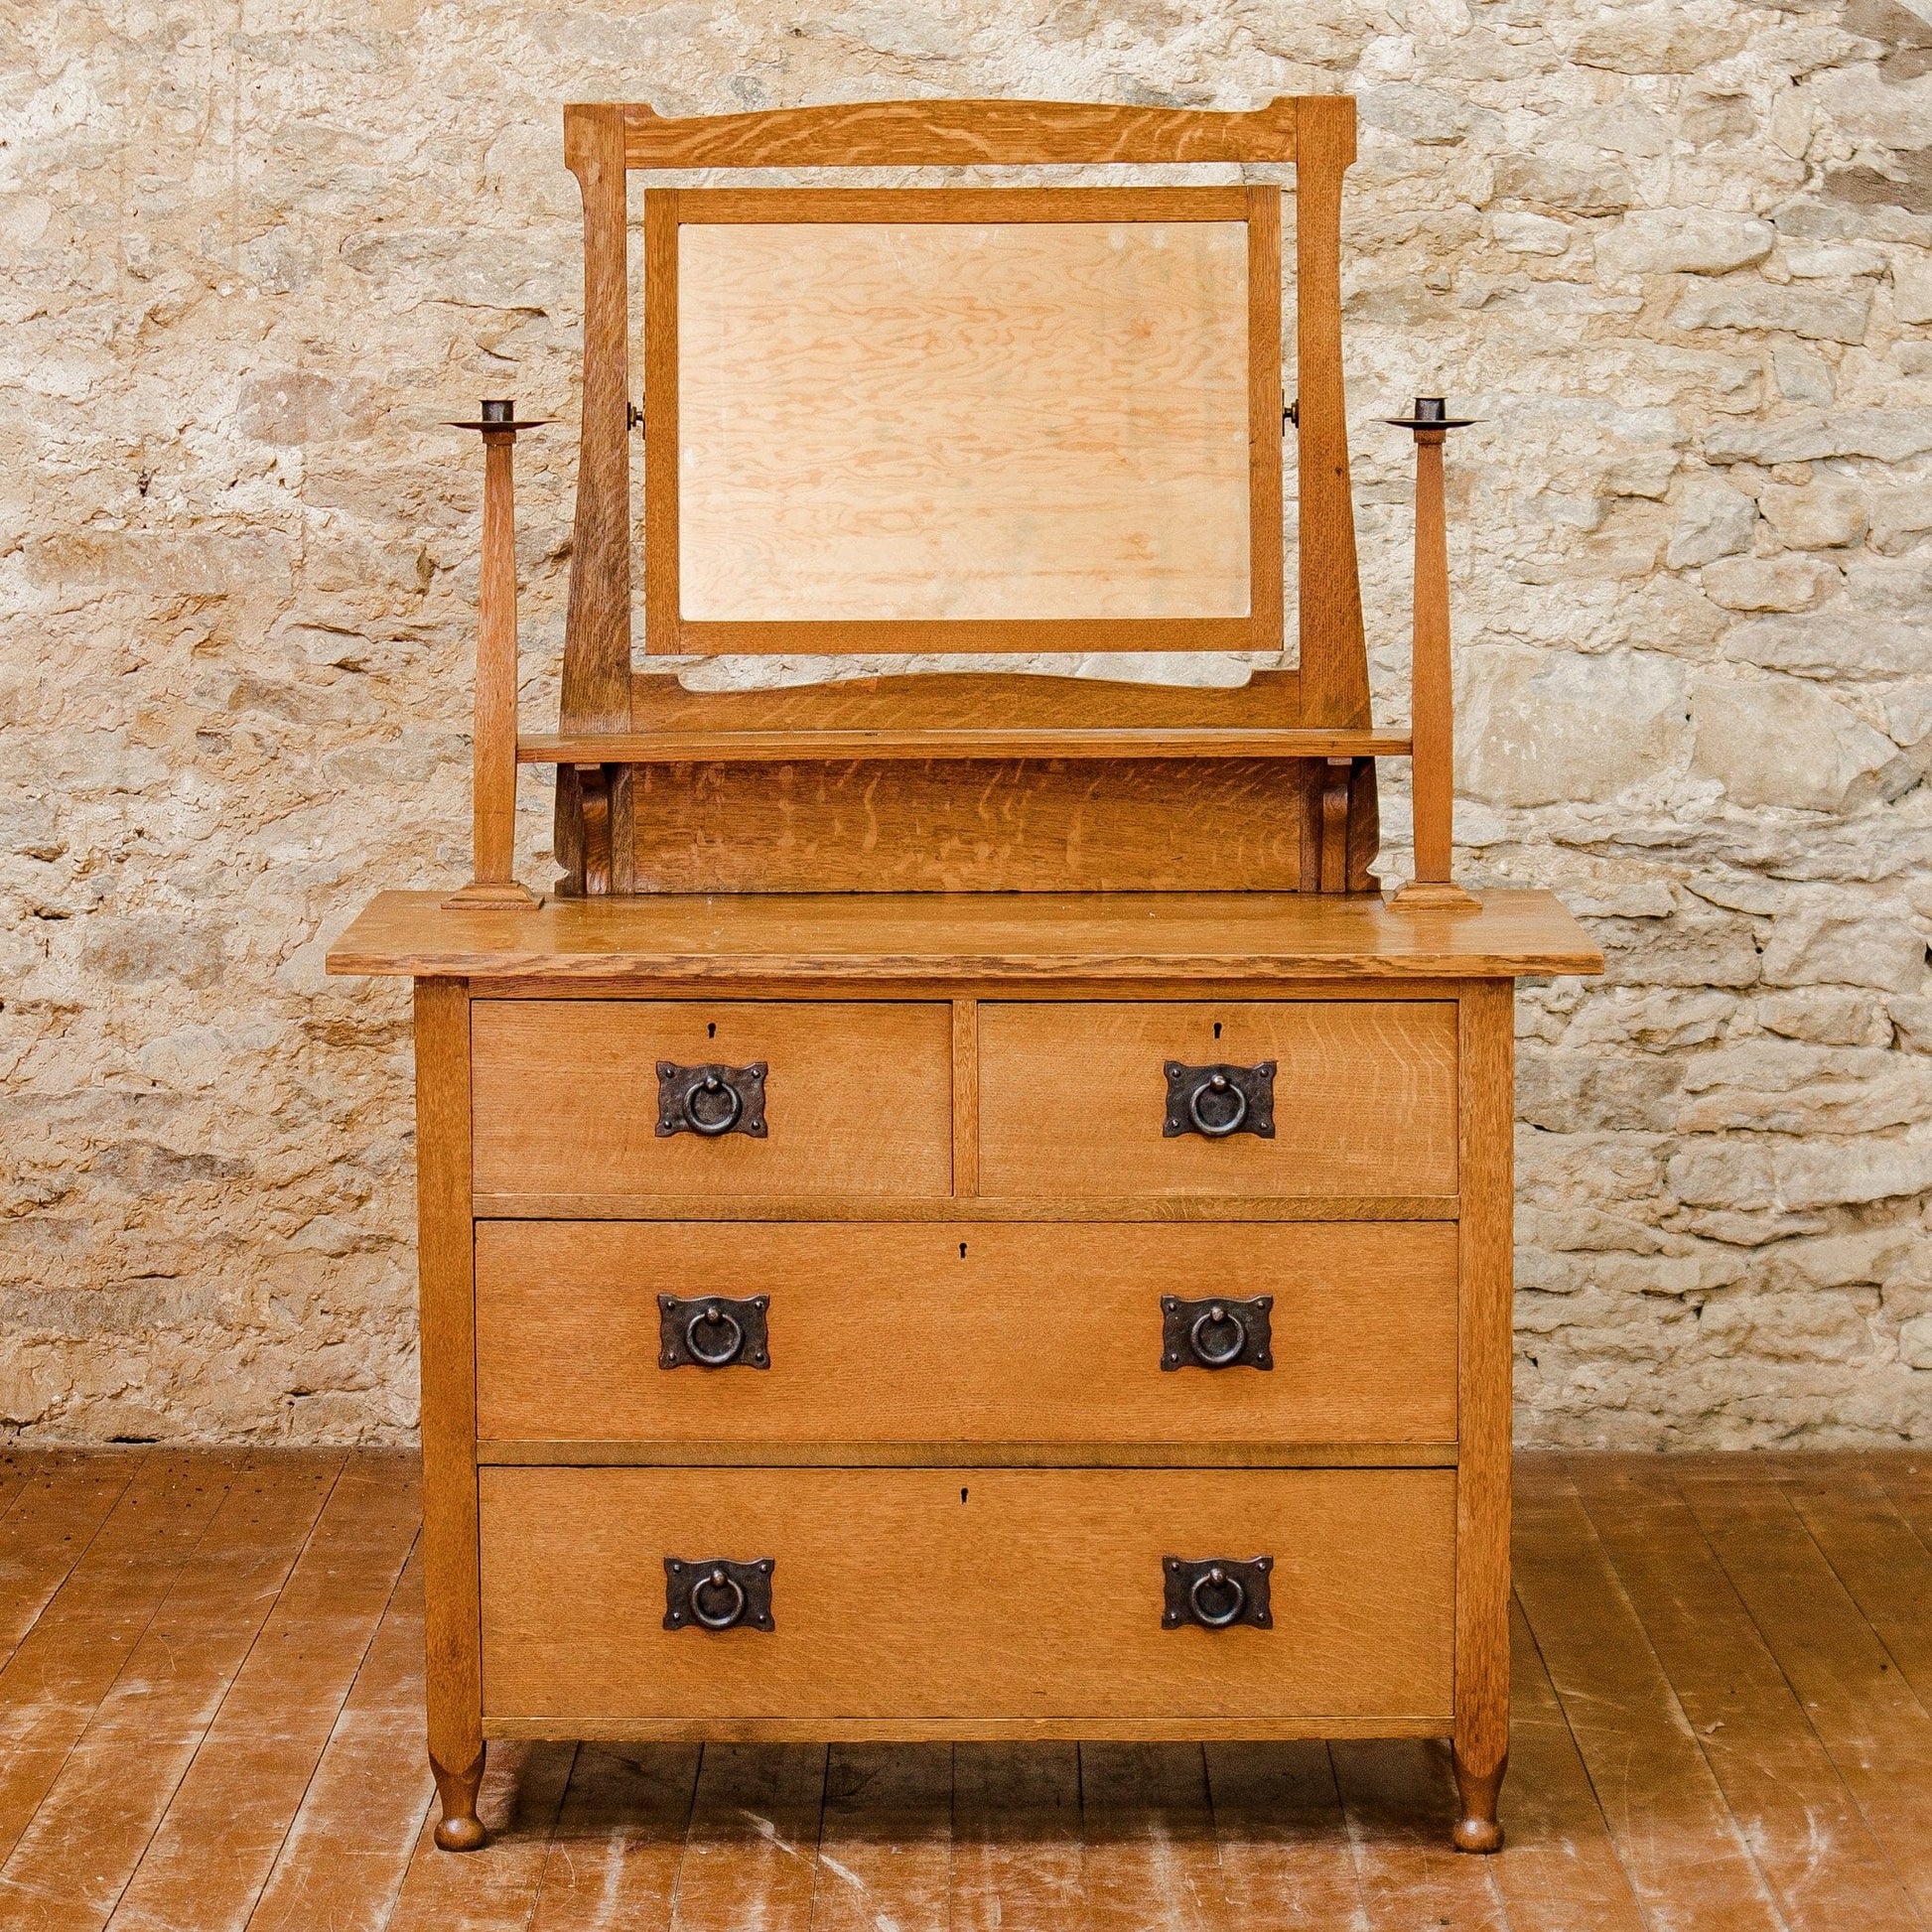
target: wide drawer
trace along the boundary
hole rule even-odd
[[[759,1443],[1448,1443],[1455,1437],[1456,1238],[1452,1223],[1016,1224],[730,1224],[501,1221],[477,1225],[478,1427],[484,1440],[636,1440]],[[1196,1366],[1190,1318],[1182,1322],[1181,1368],[1164,1369],[1164,1296],[1194,1303],[1218,1295],[1271,1298],[1272,1368]],[[682,1309],[660,1315],[660,1294],[702,1307],[702,1297],[767,1297],[768,1367],[659,1365],[665,1331],[690,1319]],[[1227,1321],[1202,1327],[1200,1342],[1213,1355],[1239,1340]],[[716,1355],[734,1344],[721,1321],[700,1327],[699,1346]]]
[[[612,1469],[487,1467],[480,1472],[484,1718],[607,1726],[624,1720],[1186,1718],[1387,1720],[1447,1717],[1450,1707],[1454,1473],[1449,1470]],[[1166,1627],[1164,1561],[1271,1557],[1272,1627]],[[772,1630],[666,1628],[666,1560],[771,1561]]]
[[[472,1005],[475,1186],[481,1192],[531,1196],[620,1194],[764,1197],[800,1195],[944,1196],[951,1188],[951,1008],[943,1003],[816,1003],[502,1000]],[[659,1062],[685,1066],[764,1064],[764,1134],[659,1134]]]
[[[990,1003],[980,1006],[980,1188],[990,1196],[1042,1201],[1096,1196],[1204,1195],[1263,1197],[1451,1195],[1456,1187],[1456,1009],[1452,1001],[1336,1001],[1196,1003]],[[1168,1064],[1248,1066],[1274,1060],[1274,1137],[1239,1131],[1214,1140],[1193,1132],[1167,1137]]]

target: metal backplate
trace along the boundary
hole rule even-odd
[[[1192,1132],[1214,1140],[1243,1132],[1270,1139],[1275,1136],[1273,1083],[1278,1064],[1271,1059],[1247,1068],[1227,1063],[1193,1066],[1171,1061],[1165,1064],[1168,1090],[1164,1137],[1172,1138]]]
[[[1191,1366],[1213,1370],[1241,1367],[1272,1371],[1271,1326],[1272,1295],[1243,1300],[1220,1298],[1190,1300],[1164,1295],[1161,1302],[1163,1313],[1162,1369],[1169,1372]]]
[[[658,1138],[689,1131],[709,1139],[736,1132],[757,1138],[766,1138],[764,1083],[768,1068],[762,1061],[738,1069],[717,1062],[688,1067],[661,1060],[657,1065],[659,1100]]]
[[[742,1626],[768,1632],[774,1628],[771,1605],[773,1558],[741,1563],[721,1558],[701,1560],[665,1557],[666,1606],[662,1626],[668,1630],[694,1629],[718,1632]]]
[[[717,1296],[680,1297],[662,1293],[657,1298],[660,1316],[660,1367],[666,1370],[688,1365],[704,1369],[721,1369],[736,1366],[763,1369],[769,1368],[767,1323],[768,1296],[760,1295],[739,1300]]]
[[[1217,1558],[1194,1560],[1170,1556],[1163,1559],[1166,1599],[1163,1627],[1177,1628],[1190,1624],[1215,1631],[1243,1624],[1271,1628],[1270,1580],[1274,1560],[1267,1556],[1245,1561]]]

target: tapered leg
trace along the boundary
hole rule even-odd
[[[438,1792],[442,1814],[434,1835],[437,1846],[448,1852],[466,1852],[483,1848],[488,1837],[477,1814],[477,1801],[484,1770],[485,1746],[466,1769],[452,1773],[431,1754],[430,1762]]]
[[[445,1850],[474,1850],[485,1841],[475,1808],[484,1764],[480,1648],[479,1486],[476,1457],[473,1196],[472,1192],[469,988],[463,981],[427,979],[417,982],[415,1016],[418,1121],[418,1175],[427,1739],[444,1813],[435,1838]]]
[[[1452,1760],[1458,1799],[1458,1816],[1453,1833],[1454,1844],[1459,1851],[1483,1855],[1500,1850],[1504,1835],[1497,1819],[1498,1798],[1507,1763],[1507,1752],[1488,1769],[1479,1769],[1465,1758],[1459,1744],[1453,1749]]]
[[[1465,983],[1459,994],[1459,1074],[1461,1105],[1459,1172],[1458,1465],[1456,1472],[1456,1531],[1453,1764],[1461,1804],[1453,1842],[1462,1852],[1492,1853],[1502,1844],[1496,1809],[1510,1743],[1508,1608],[1510,1590],[1513,1047],[1513,985],[1506,980]]]

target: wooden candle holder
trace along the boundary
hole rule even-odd
[[[1387,420],[1414,433],[1417,462],[1412,652],[1412,782],[1415,877],[1394,896],[1394,903],[1413,908],[1477,906],[1476,898],[1452,882],[1453,715],[1443,447],[1449,430],[1466,426],[1474,419],[1449,418],[1444,397],[1417,397],[1412,417]]]
[[[479,419],[450,425],[482,432],[485,455],[473,754],[473,881],[444,903],[450,906],[533,909],[543,901],[514,879],[514,830],[517,759],[517,624],[512,451],[517,431],[541,427],[539,422],[515,420],[513,400],[484,400]]]

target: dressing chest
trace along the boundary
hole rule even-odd
[[[448,1850],[471,1848],[486,1738],[992,1739],[1430,1735],[1452,1738],[1464,1850],[1491,1850],[1507,1739],[1513,978],[1599,970],[1595,949],[1547,894],[1464,894],[1450,882],[1449,654],[1439,409],[1404,418],[1419,454],[1414,725],[1378,732],[1370,720],[1341,406],[1337,218],[1353,103],[1323,96],[1245,113],[931,101],[670,121],[635,106],[566,109],[566,149],[586,203],[586,352],[578,503],[559,732],[517,733],[510,409],[488,406],[476,753],[476,879],[458,894],[385,893],[335,945],[330,970],[415,979],[429,1734]],[[1221,690],[990,671],[708,693],[631,665],[629,484],[632,363],[642,371],[644,649],[690,655],[1279,651],[1284,635],[1283,430],[1297,441],[1299,663]],[[1296,164],[1296,384],[1282,418],[1280,186],[1036,189],[654,189],[644,196],[642,344],[629,350],[624,181],[630,169],[1189,163]],[[561,887],[540,901],[511,877],[517,764],[554,768]],[[1386,897],[1374,875],[1377,759],[1413,759],[1417,880]]]

